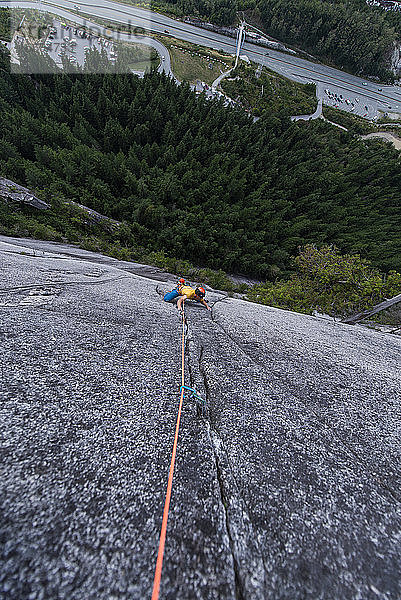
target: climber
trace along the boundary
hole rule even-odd
[[[180,297],[177,303],[177,307],[179,310],[183,310],[183,304],[186,299],[192,299],[197,301],[201,303],[210,311],[212,310],[208,305],[204,299],[205,293],[206,293],[204,288],[200,286],[193,289],[192,287],[184,285],[185,286],[181,286],[179,291]]]
[[[189,285],[185,285],[185,280],[181,278],[178,283],[176,288],[169,292],[165,294],[164,299],[167,302],[175,299],[179,297],[177,304],[177,308],[182,311],[183,307],[183,304],[187,298],[188,299],[195,300],[201,303],[209,310],[212,310],[204,300],[205,293],[205,289],[201,286],[194,288],[190,287]]]

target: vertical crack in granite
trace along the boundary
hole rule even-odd
[[[190,386],[198,391],[203,389],[200,395],[206,397],[207,409],[207,416],[209,413],[209,400],[210,396],[208,386],[200,368],[201,362],[200,356],[203,351],[203,347],[201,345],[200,355],[197,351],[196,345],[193,339],[190,327],[188,321],[186,317],[186,364],[188,368],[190,382]],[[197,403],[196,410],[197,417],[204,418],[202,414],[201,408]]]
[[[186,362],[188,369],[190,384],[191,387],[195,386],[194,385],[194,375],[191,362],[191,352],[190,345],[192,341],[192,339],[190,343],[189,335],[188,333],[186,337],[185,348],[186,353],[185,351]],[[188,324],[187,326],[187,332],[188,330]]]
[[[224,517],[226,534],[232,559],[233,575],[233,580],[235,584],[235,596],[237,600],[262,600],[266,597],[265,590],[265,571],[262,554],[245,503],[241,496],[230,464],[228,455],[223,442],[213,424],[212,396],[204,361],[204,346],[195,344],[189,326],[187,332],[187,361],[191,386],[195,388],[206,397],[208,408],[206,422],[208,436],[215,463],[217,487],[220,496],[219,500]],[[196,410],[199,417],[200,411]]]
[[[199,371],[202,377],[205,391],[206,407],[206,414],[210,424],[213,425],[213,417],[212,419],[213,414],[211,408],[211,397],[210,390],[206,374],[203,363],[203,358],[204,348],[201,344],[200,351],[198,357],[198,365]]]
[[[199,354],[198,359],[199,370],[202,376],[205,389],[207,403],[208,402],[210,401],[210,391],[206,373],[203,364],[204,347],[205,346],[201,345]]]
[[[212,448],[213,446],[217,478],[219,486],[221,499],[221,503],[224,509],[226,530],[229,541],[233,563],[235,587],[235,594],[236,600],[245,600],[242,582],[240,575],[240,571],[234,548],[234,542],[231,534],[228,510],[228,502],[225,493],[223,479],[217,454],[214,450],[214,446],[211,439]]]
[[[232,556],[237,600],[262,600],[266,597],[265,590],[265,569],[262,554],[249,516],[244,502],[239,493],[234,479],[232,475],[228,456],[222,440],[216,431],[209,426],[209,437],[215,459],[217,479],[220,491],[221,501],[225,512],[226,528]]]

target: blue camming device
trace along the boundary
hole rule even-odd
[[[184,391],[184,398],[189,400],[194,399],[197,404],[200,407],[202,416],[206,416],[207,409],[207,405],[206,400],[201,397],[196,391],[196,390],[188,386],[182,385],[180,388],[180,394],[183,389]]]

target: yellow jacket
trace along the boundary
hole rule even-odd
[[[189,299],[194,299],[196,296],[197,298],[195,290],[189,286],[185,285],[181,285],[183,286],[180,286],[179,291],[180,295],[184,296],[184,295]]]

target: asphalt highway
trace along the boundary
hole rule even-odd
[[[400,458],[401,400],[399,382],[400,337],[250,303],[210,291],[206,294],[213,312],[197,304],[187,304],[186,382],[208,400],[208,417],[200,418],[192,401],[184,402],[167,536],[160,599],[181,600],[310,600],[334,598],[345,600],[398,600],[401,596],[401,481]],[[9,600],[142,600],[150,597],[179,396],[180,374],[180,317],[174,305],[163,303],[162,296],[176,281],[147,266],[123,262],[62,244],[0,237],[0,360],[2,379],[0,394],[0,597]]]
[[[171,70],[171,62],[168,50],[161,42],[153,38],[143,34],[137,35],[133,35],[121,32],[117,30],[107,29],[94,22],[92,22],[86,18],[52,5],[46,5],[46,11],[74,23],[78,26],[84,26],[91,30],[93,36],[98,36],[124,42],[132,42],[153,47],[159,55],[160,59],[160,64],[158,68],[159,72],[164,72],[174,78],[174,76]],[[0,0],[0,7],[3,5],[15,8],[19,7],[24,8],[38,9],[42,10],[36,2],[12,2],[8,3]],[[88,40],[88,45],[93,45]]]
[[[248,56],[250,60],[263,65],[291,79],[305,83],[309,81],[319,84],[322,90],[327,89],[334,93],[351,99],[358,98],[354,112],[372,119],[378,115],[378,110],[385,112],[401,112],[401,88],[397,86],[385,86],[365,80],[342,71],[318,63],[314,63],[301,58],[245,42],[242,53]],[[67,18],[60,10],[68,10],[70,20],[82,24],[77,14],[82,13],[116,23],[130,24],[133,28],[138,27],[156,33],[168,34],[176,38],[231,53],[235,52],[235,40],[223,35],[198,28],[194,26],[148,10],[108,0],[83,2],[72,0],[58,0],[54,2],[39,1],[35,2],[0,0],[0,6],[23,7],[46,10]],[[324,103],[331,104],[330,100],[323,95]],[[351,110],[345,103],[340,107],[345,110]]]

